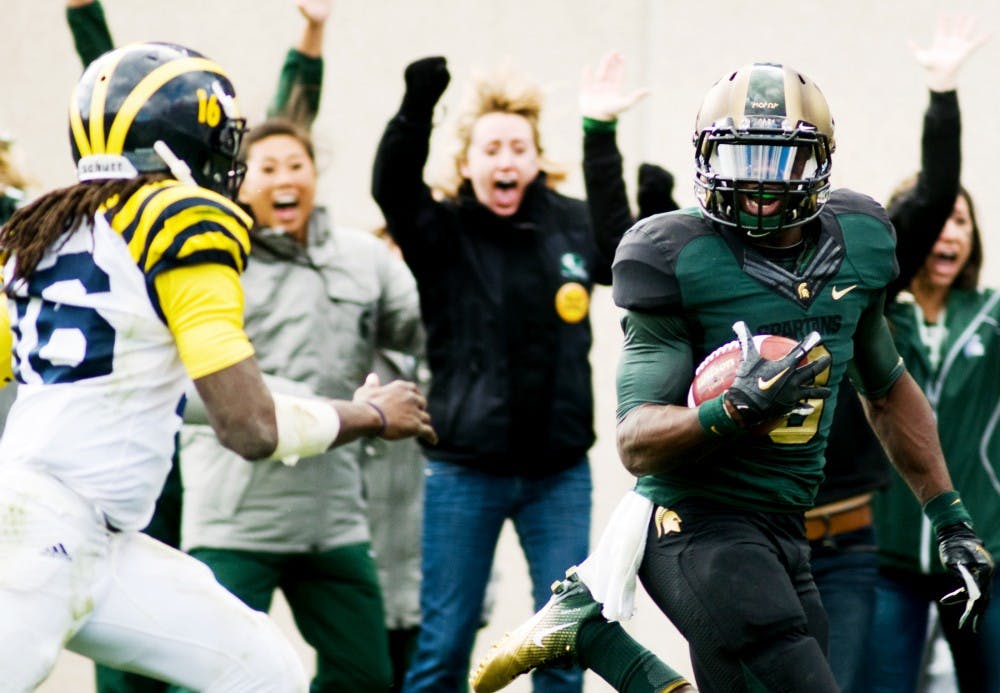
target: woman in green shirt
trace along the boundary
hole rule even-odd
[[[888,315],[895,328],[895,343],[909,370],[923,389],[935,413],[941,442],[952,478],[989,552],[1000,551],[1000,436],[996,431],[1000,410],[1000,328],[1000,292],[977,288],[982,260],[982,242],[970,194],[962,188],[951,214],[924,264],[910,286],[889,309]],[[940,595],[959,587],[938,562],[934,539],[912,494],[898,477],[876,500],[875,514],[880,556],[880,572],[872,641],[880,644],[870,650],[873,691],[914,691],[928,627],[928,605],[935,604]],[[1000,691],[1000,659],[1000,605],[993,601],[973,631],[958,626],[963,619],[963,601],[957,605],[937,604],[941,625],[951,649],[961,691]]]

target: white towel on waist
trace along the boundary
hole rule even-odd
[[[622,621],[630,619],[635,610],[634,602],[637,572],[643,558],[649,522],[654,506],[648,498],[629,490],[618,504],[610,516],[596,548],[585,561],[577,567],[577,572],[583,582],[589,589],[595,600],[603,604],[602,614],[608,621]]]

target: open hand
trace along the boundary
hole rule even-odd
[[[925,77],[928,88],[937,92],[953,91],[957,86],[958,72],[968,57],[990,37],[990,32],[981,30],[977,17],[966,14],[942,14],[938,19],[935,33],[931,45],[927,47],[919,47],[912,41],[908,42],[916,60],[926,71]]]
[[[304,18],[309,22],[315,24],[323,24],[328,18],[332,10],[333,0],[294,0],[295,4]]]
[[[611,52],[603,57],[595,70],[588,66],[583,70],[579,95],[579,104],[582,116],[601,121],[611,121],[649,94],[649,90],[644,88],[636,89],[628,93],[624,92],[625,60],[621,53]]]

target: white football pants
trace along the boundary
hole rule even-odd
[[[33,690],[49,675],[62,646],[105,665],[154,677],[196,691],[238,693],[306,692],[309,683],[299,657],[269,617],[246,606],[216,581],[210,569],[195,559],[138,532],[112,532],[105,527],[103,518],[88,502],[48,474],[20,467],[0,467],[0,691],[15,693]]]

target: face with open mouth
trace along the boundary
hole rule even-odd
[[[465,160],[460,167],[460,174],[469,180],[478,201],[499,216],[510,216],[516,213],[523,199],[525,189],[537,176],[540,169],[539,154],[531,124],[523,116],[507,113],[493,112],[479,117],[473,128],[469,145],[465,153]]]
[[[952,212],[927,258],[921,271],[922,279],[934,287],[947,288],[952,285],[966,264],[971,254],[973,233],[972,221],[967,202],[963,195],[959,195]]]
[[[262,226],[282,229],[304,244],[309,217],[313,210],[317,178],[317,172],[304,144],[295,137],[287,134],[277,134],[258,140],[248,149],[246,158],[247,172],[240,191],[240,200],[251,207],[257,223]]]

